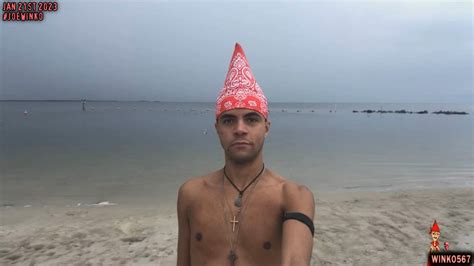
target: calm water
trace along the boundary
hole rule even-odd
[[[162,204],[174,202],[179,185],[190,177],[207,173],[223,166],[223,153],[213,127],[214,111],[212,103],[99,102],[87,102],[87,112],[82,112],[80,102],[1,102],[1,177],[0,204],[61,204],[92,203],[105,200],[118,203]],[[315,104],[278,103],[270,106],[271,129],[264,148],[266,165],[284,176],[307,185],[315,191],[392,190],[405,188],[474,186],[473,107],[469,105],[425,104]],[[398,114],[355,114],[351,110],[380,109],[389,110],[433,111],[444,110],[468,111],[470,115]],[[26,108],[28,115],[22,114]]]

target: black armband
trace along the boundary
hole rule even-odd
[[[312,236],[314,236],[314,226],[313,222],[309,217],[302,213],[298,212],[288,212],[286,213],[285,213],[282,220],[284,222],[289,219],[293,219],[299,221],[303,223],[308,227],[311,232]]]

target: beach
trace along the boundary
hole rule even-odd
[[[176,204],[177,190],[188,178],[222,168],[224,156],[214,128],[213,103],[90,102],[84,112],[78,102],[3,102],[1,106],[4,114],[0,129],[4,142],[0,164],[0,265],[174,265],[176,261],[177,231]],[[424,265],[431,238],[428,233],[436,218],[441,230],[440,243],[449,242],[451,249],[473,249],[474,161],[472,132],[473,116],[442,116],[434,114],[355,114],[351,111],[380,108],[379,104],[337,104],[337,113],[333,104],[315,103],[311,104],[281,103],[271,109],[272,126],[264,148],[265,166],[292,181],[305,185],[314,192],[316,204],[315,232],[312,265]],[[383,110],[455,110],[473,112],[474,107],[458,105],[450,107],[433,104],[385,104]]]
[[[472,249],[474,242],[474,209],[474,196],[472,187],[469,188],[456,188],[375,192],[314,192],[316,204],[315,233],[311,265],[421,265],[426,263],[426,254],[431,240],[428,231],[436,218],[441,230],[440,243],[449,242],[451,249]],[[111,205],[49,206],[4,206],[0,209],[2,218],[0,248],[0,264],[5,265],[175,265],[178,226],[174,206],[144,207]]]

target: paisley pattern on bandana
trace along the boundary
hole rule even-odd
[[[221,90],[217,98],[216,105],[216,120],[221,113],[232,109],[241,108],[251,109],[260,113],[266,118],[268,118],[268,113],[267,100],[260,87],[253,76],[251,69],[243,50],[239,44],[237,43],[230,63],[228,72],[224,83],[224,87]]]

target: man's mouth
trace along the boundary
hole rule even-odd
[[[244,142],[238,141],[240,142],[236,142],[232,143],[231,147],[232,146],[243,146],[250,145],[250,143],[248,142]]]

